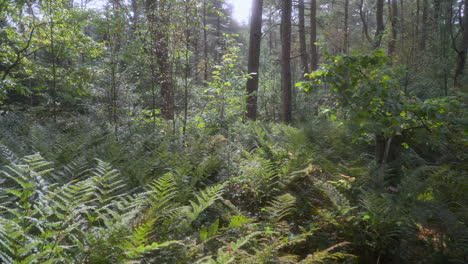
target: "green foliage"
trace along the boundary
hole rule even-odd
[[[461,260],[466,249],[467,232],[463,222],[467,214],[465,166],[434,165],[410,149],[402,155],[402,179],[400,185],[384,191],[372,189],[367,145],[350,144],[351,134],[337,120],[317,119],[299,129],[284,125],[255,122],[232,124],[227,135],[220,135],[207,128],[200,128],[187,134],[184,141],[175,141],[173,135],[160,133],[146,134],[145,128],[115,138],[88,121],[45,126],[16,114],[1,116],[0,139],[2,171],[0,193],[2,204],[0,211],[0,256],[5,263],[35,262],[70,263],[124,263],[132,261],[166,263],[348,263],[365,262],[363,255],[389,262],[396,253],[415,263],[433,260]],[[26,155],[37,151],[44,152],[47,159],[38,154]],[[66,132],[60,132],[59,126],[66,126]]]
[[[247,77],[247,75],[239,71],[239,49],[236,45],[233,39],[235,36],[224,35],[228,40],[227,42],[228,48],[223,56],[219,65],[215,65],[212,74],[212,81],[207,83],[208,87],[204,92],[207,102],[208,112],[204,114],[203,120],[208,123],[209,126],[219,126],[224,127],[228,124],[241,120],[242,120],[245,107],[245,98],[244,87]]]
[[[406,133],[415,129],[426,129],[432,136],[438,139],[443,135],[465,131],[461,128],[463,111],[463,104],[454,97],[437,98],[422,100],[406,92],[398,80],[401,74],[399,69],[387,66],[389,61],[381,49],[369,55],[364,55],[357,52],[346,56],[330,56],[326,59],[331,63],[324,65],[323,69],[309,74],[310,82],[299,83],[298,86],[309,92],[324,84],[329,86],[330,90],[337,100],[335,108],[345,111],[342,114],[355,134],[355,138],[366,138],[367,134],[389,137]],[[336,120],[336,115],[332,113],[331,118]]]

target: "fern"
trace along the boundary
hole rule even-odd
[[[254,232],[244,237],[239,239],[225,247],[222,247],[217,250],[217,255],[215,259],[213,256],[208,256],[196,261],[196,263],[205,264],[228,264],[234,262],[240,251],[243,246],[252,240],[252,239],[260,234],[260,232]]]
[[[213,204],[220,199],[223,193],[223,189],[224,185],[217,185],[211,186],[199,192],[196,196],[196,201],[190,200],[190,206],[185,213],[188,218],[189,222],[191,222],[198,218],[198,217],[202,212]]]
[[[274,221],[279,221],[291,214],[295,209],[296,202],[296,198],[287,192],[286,194],[277,197],[271,202],[269,207],[266,208],[266,210]]]
[[[328,263],[332,263],[332,261],[337,261],[355,257],[354,255],[346,253],[338,252],[332,253],[331,251],[335,250],[337,248],[342,247],[349,244],[349,242],[341,242],[324,250],[316,252],[307,256],[305,259],[298,263],[305,264],[309,264]]]

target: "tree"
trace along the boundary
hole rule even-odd
[[[363,26],[362,30],[365,37],[369,43],[372,43],[372,40],[369,34],[368,29],[367,12],[364,12],[364,0],[360,0],[359,9],[359,13]]]
[[[170,6],[169,0],[160,0],[158,1],[146,0],[146,14],[152,42],[152,47],[148,50],[150,50],[153,86],[159,83],[161,98],[161,113],[163,118],[167,120],[172,120],[174,117],[174,93],[171,72],[169,46],[168,47],[169,35],[168,31],[170,19],[168,10]]]
[[[391,23],[392,29],[391,27],[392,33],[392,34],[391,38],[389,42],[389,54],[391,58],[395,51],[396,40],[397,42],[398,30],[398,23],[399,19],[398,14],[398,5],[397,0],[391,0],[391,8],[389,5],[390,10],[391,18],[390,16]]]
[[[318,69],[318,54],[317,47],[315,43],[317,42],[317,21],[316,17],[317,11],[317,0],[311,0],[310,17],[310,27],[311,57],[311,70],[314,71]]]
[[[454,82],[455,80],[455,86],[460,87],[461,87],[461,82],[460,80],[463,75],[463,72],[465,67],[468,51],[468,0],[464,0],[464,9],[463,30],[463,35],[459,51],[456,52],[458,53],[457,60],[457,65],[455,73]]]
[[[376,16],[377,26],[375,35],[374,44],[375,48],[376,48],[380,47],[382,39],[385,29],[383,16],[384,10],[384,0],[377,0],[377,5]]]
[[[349,51],[349,28],[348,24],[349,24],[348,18],[349,12],[349,0],[345,0],[344,7],[344,42],[343,51],[346,55]]]
[[[292,119],[292,104],[291,81],[291,67],[290,63],[291,39],[291,24],[292,0],[282,0],[282,5],[281,26],[280,30],[281,32],[281,56],[280,60],[281,66],[281,76],[282,98],[282,121],[286,123],[290,123]]]
[[[304,74],[309,73],[308,61],[308,57],[306,44],[305,21],[305,7],[304,0],[299,0],[298,2],[298,6],[299,26],[300,51],[302,67],[302,71]]]
[[[256,120],[257,116],[257,96],[259,77],[260,52],[261,46],[261,38],[262,20],[263,0],[254,0],[253,5],[251,18],[250,33],[249,47],[248,68],[249,79],[247,81],[247,88],[246,86],[247,94],[247,118],[252,120]]]
[[[428,26],[427,24],[428,16],[428,0],[422,0],[423,9],[422,12],[421,31],[420,42],[419,44],[421,51],[424,51],[426,47],[427,30]]]

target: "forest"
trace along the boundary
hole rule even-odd
[[[468,0],[0,0],[0,264],[104,263],[293,264],[464,264],[468,263],[468,65]],[[251,7],[246,22],[235,17],[239,7]]]

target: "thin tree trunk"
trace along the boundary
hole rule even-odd
[[[454,79],[456,88],[461,88],[462,86],[461,77],[463,76],[463,72],[465,67],[468,51],[468,0],[464,0],[464,9],[463,30],[463,35],[462,42],[460,47],[460,51],[457,58],[457,65]]]
[[[166,9],[166,1],[155,2],[150,0],[147,0],[147,16],[150,27],[151,36],[153,43],[152,52],[151,56],[153,56],[157,65],[157,74],[156,78],[160,86],[161,102],[161,116],[167,120],[173,120],[174,116],[174,95],[170,62],[169,53],[168,32],[167,32],[170,20]]]
[[[383,16],[384,10],[384,0],[377,0],[377,6],[376,15],[377,27],[375,36],[374,41],[374,46],[375,48],[379,48],[380,47],[383,35],[385,29]]]
[[[52,111],[53,117],[55,122],[57,122],[57,89],[56,85],[57,81],[57,71],[55,47],[54,30],[54,23],[52,7],[51,5],[52,3],[53,2],[49,1],[50,29],[50,49],[52,64],[52,70],[51,68],[52,74],[52,102],[53,106]]]
[[[217,8],[216,16],[217,14],[216,21],[216,44],[217,46],[215,50],[215,61],[218,65],[221,64],[222,54],[221,49],[222,51],[222,37],[221,20],[221,16],[220,14],[222,10],[222,3],[218,1],[216,1],[216,10]]]
[[[300,48],[301,58],[302,68],[303,74],[309,73],[308,62],[308,57],[306,44],[305,21],[305,9],[304,0],[299,0],[298,3],[299,23],[299,30]]]
[[[207,31],[207,16],[206,11],[207,13],[206,1],[203,1],[203,38],[204,44],[203,42],[204,48],[204,77],[205,85],[208,79],[208,50]]]
[[[344,43],[343,52],[346,54],[350,53],[349,52],[349,23],[348,19],[349,11],[349,0],[345,0],[344,5]]]
[[[359,14],[363,25],[363,32],[368,42],[371,43],[373,42],[372,39],[369,34],[368,29],[368,24],[366,14],[363,9],[364,1],[365,0],[360,0],[359,10]]]
[[[257,97],[259,77],[260,55],[261,43],[262,31],[261,33],[262,26],[262,22],[263,0],[254,0],[253,4],[251,20],[249,48],[248,69],[249,78],[247,81],[246,89],[247,93],[247,113],[246,117],[251,120],[256,120],[257,116]]]
[[[189,93],[189,79],[191,67],[190,60],[190,54],[189,56],[191,40],[190,21],[189,17],[190,15],[190,0],[185,0],[185,28],[186,26],[185,33],[185,58],[184,81],[184,108],[183,131],[183,135],[186,135],[186,130],[188,117]]]
[[[423,51],[424,51],[426,47],[427,30],[428,24],[427,26],[428,12],[428,0],[422,0],[423,9],[422,12],[421,31],[420,45],[420,50]]]
[[[390,12],[391,16],[392,36],[389,42],[389,56],[392,57],[395,51],[398,34],[398,19],[399,21],[398,14],[398,5],[397,0],[391,0],[391,5]]]
[[[417,0],[416,3],[416,19],[415,30],[415,34],[416,38],[419,38],[420,22],[420,0]]]
[[[291,40],[291,20],[292,4],[292,0],[282,0],[281,30],[281,42],[282,46],[281,53],[281,71],[282,81],[281,79],[282,87],[282,103],[283,107],[282,116],[282,121],[286,123],[290,123],[292,119],[292,105],[291,82],[291,67],[290,62]]]
[[[316,18],[317,8],[317,0],[311,0],[311,6],[310,23],[310,27],[311,57],[311,70],[314,71],[318,69],[318,52],[317,47],[315,44],[317,41],[317,22]]]

